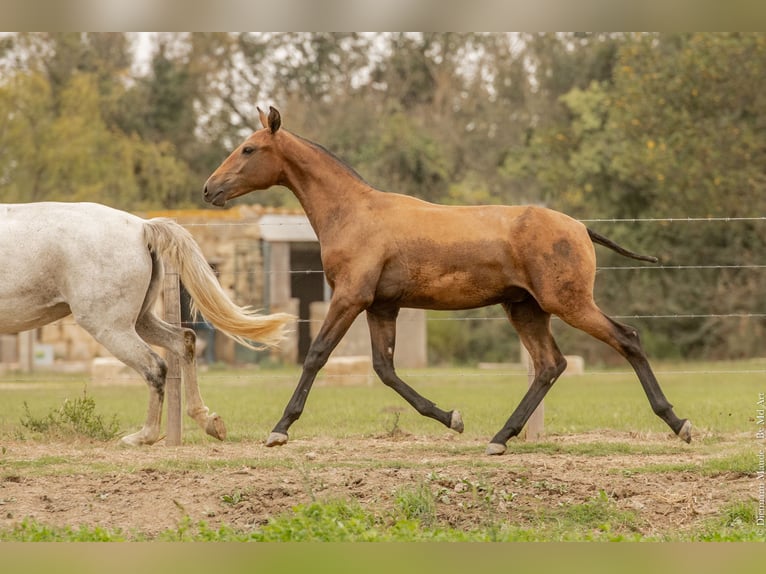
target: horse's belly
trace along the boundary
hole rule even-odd
[[[50,302],[43,304],[33,298],[27,297],[22,297],[12,300],[4,298],[0,299],[0,333],[6,334],[15,333],[41,327],[70,314],[69,305],[63,302]]]
[[[522,286],[506,283],[499,277],[478,276],[475,271],[436,274],[429,277],[420,276],[403,280],[398,283],[388,283],[386,290],[379,287],[376,299],[394,302],[397,306],[441,310],[454,310],[478,308],[502,302],[518,302],[528,297],[528,291]]]

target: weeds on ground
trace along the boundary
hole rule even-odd
[[[411,500],[400,503],[392,514],[377,515],[366,510],[357,502],[341,500],[311,503],[297,506],[291,511],[272,518],[268,523],[253,529],[236,529],[226,524],[215,528],[203,522],[195,522],[186,515],[176,526],[151,537],[141,533],[127,533],[119,529],[111,530],[94,527],[52,527],[27,518],[10,530],[0,530],[0,541],[128,541],[272,542],[325,541],[329,542],[442,541],[460,542],[515,541],[648,541],[652,540],[699,541],[766,541],[762,527],[756,526],[753,504],[736,503],[702,529],[690,535],[666,538],[646,537],[637,532],[628,534],[636,517],[613,508],[607,496],[600,494],[590,501],[567,508],[562,513],[551,516],[535,527],[520,527],[498,523],[467,529],[458,529],[435,523],[429,528],[414,518],[407,518],[406,514],[424,505],[420,493],[414,506]],[[423,515],[419,509],[415,514]]]
[[[71,400],[67,398],[62,405],[40,418],[33,416],[25,400],[24,405],[24,413],[20,421],[22,426],[30,431],[48,436],[63,437],[71,437],[80,436],[102,441],[108,441],[114,439],[121,432],[119,423],[115,414],[110,420],[105,420],[103,416],[95,412],[96,408],[95,400],[84,390],[82,396]]]
[[[757,504],[754,500],[750,502],[736,502],[723,509],[721,516],[711,520],[701,531],[694,534],[692,538],[696,541],[754,541],[766,542],[766,529],[757,523]]]

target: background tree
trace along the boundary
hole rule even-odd
[[[607,312],[631,315],[678,314],[688,318],[637,320],[652,355],[717,358],[757,355],[766,331],[766,321],[755,317],[731,318],[731,313],[762,314],[766,308],[763,269],[766,237],[761,220],[616,223],[611,219],[744,218],[765,215],[766,95],[766,35],[756,33],[732,34],[224,33],[156,33],[138,62],[134,35],[119,33],[24,33],[0,36],[0,200],[5,201],[94,200],[130,210],[203,206],[199,189],[208,175],[244,136],[259,126],[255,105],[280,107],[286,128],[326,145],[378,188],[445,203],[542,204],[594,222],[588,224],[631,248],[660,256],[667,266],[707,266],[703,269],[601,270],[596,295]],[[516,357],[518,342],[496,309],[455,314],[464,322],[431,321],[432,355],[446,361],[497,360]],[[555,323],[567,351],[586,354],[590,361],[609,361],[610,350]],[[299,207],[291,193],[276,189],[245,196],[241,201]],[[607,268],[631,263],[599,248],[599,265]]]

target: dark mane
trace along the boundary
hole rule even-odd
[[[335,154],[320,144],[314,142],[291,132],[288,132],[297,139],[307,144],[333,159],[337,163],[346,171],[355,178],[368,185],[370,184],[353,168]]]

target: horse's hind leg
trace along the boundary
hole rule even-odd
[[[371,338],[373,368],[385,385],[392,388],[422,415],[432,418],[442,423],[446,426],[458,432],[462,432],[464,427],[460,413],[456,410],[447,412],[440,409],[432,402],[419,394],[397,376],[393,364],[397,310],[390,312],[375,312],[368,310],[367,317]]]
[[[665,396],[651,368],[646,355],[641,345],[638,333],[636,329],[613,320],[601,312],[594,302],[589,305],[574,312],[566,312],[559,315],[564,321],[577,328],[610,345],[628,360],[638,377],[653,410],[677,435],[687,443],[691,441],[691,422],[686,419],[679,419],[674,412],[672,406]]]
[[[142,429],[137,432],[122,438],[121,442],[126,445],[135,446],[155,443],[159,439],[161,418],[167,370],[166,362],[145,343],[136,333],[132,326],[120,328],[111,323],[108,329],[95,328],[86,321],[77,320],[87,331],[119,360],[139,373],[148,384],[150,395],[146,420]]]
[[[215,413],[210,413],[208,408],[202,400],[197,381],[196,356],[196,336],[193,330],[174,326],[167,323],[154,315],[150,310],[143,313],[137,322],[136,328],[140,336],[148,343],[162,347],[177,355],[181,359],[182,377],[185,394],[187,414],[208,434],[220,440],[225,440],[226,430],[223,420]]]
[[[508,316],[519,334],[522,343],[528,351],[533,362],[535,375],[533,382],[519,404],[501,430],[493,437],[486,450],[487,454],[496,455],[504,453],[506,449],[506,443],[510,438],[519,434],[530,417],[554,383],[566,368],[566,361],[558,348],[550,330],[550,315],[542,310],[534,298],[530,297],[522,302],[503,305]]]

